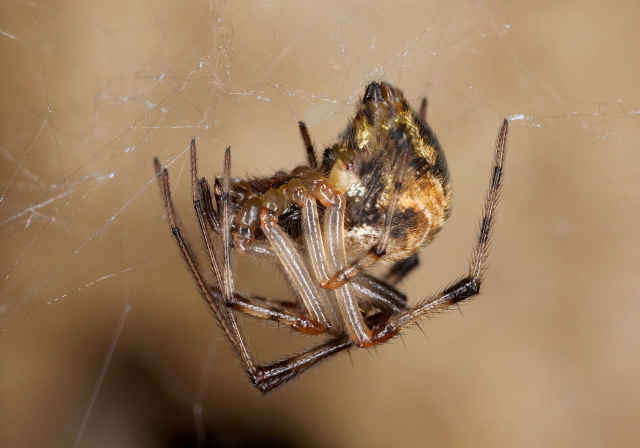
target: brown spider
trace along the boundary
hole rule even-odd
[[[223,175],[215,179],[213,192],[205,178],[198,179],[195,139],[191,141],[190,152],[193,202],[209,264],[215,278],[213,284],[207,280],[181,230],[172,200],[168,173],[155,158],[154,163],[165,201],[167,218],[184,260],[202,296],[238,357],[246,374],[261,392],[266,393],[282,385],[321,361],[352,347],[374,347],[398,335],[405,327],[478,294],[482,283],[499,193],[506,148],[508,121],[504,120],[497,137],[494,166],[478,237],[468,273],[445,289],[411,306],[395,285],[418,265],[418,250],[427,244],[440,229],[448,215],[451,203],[451,189],[445,156],[434,134],[425,121],[426,99],[418,114],[412,110],[400,90],[387,83],[372,82],[367,87],[354,119],[336,143],[325,150],[321,162],[317,160],[306,126],[300,121],[299,127],[307,152],[308,165],[262,178],[238,179],[230,177],[230,148],[225,151]],[[269,364],[258,364],[238,324],[236,311],[277,322],[306,335],[328,334],[325,341],[303,352]],[[242,294],[235,291],[231,263],[232,251],[243,255],[269,261],[283,268],[297,295],[297,303]],[[383,279],[363,272],[379,261],[386,262],[391,266]]]

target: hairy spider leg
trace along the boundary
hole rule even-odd
[[[299,120],[298,124],[301,136],[305,147],[307,158],[308,163],[311,170],[316,171],[319,167],[318,159],[307,128],[305,123]]]
[[[261,228],[286,271],[296,290],[299,294],[311,318],[326,328],[330,327],[326,295],[312,278],[300,254],[291,240],[278,224],[278,218],[285,210],[288,204],[283,192],[278,189],[270,189],[262,197],[262,210],[260,216]]]
[[[225,251],[225,259],[222,272],[218,271],[222,277],[217,279],[226,291],[214,286],[208,285],[197,262],[196,258],[187,241],[183,236],[171,194],[168,169],[162,167],[156,157],[154,164],[163,195],[167,217],[172,233],[180,250],[182,257],[195,281],[201,296],[208,305],[216,321],[241,362],[243,369],[252,382],[261,392],[266,393],[287,382],[318,363],[354,345],[345,335],[340,335],[308,349],[301,353],[276,362],[260,365],[256,361],[239,326],[233,310],[227,306],[227,302],[233,302],[233,279],[230,268],[230,250]],[[223,201],[222,220],[223,240],[230,241],[229,230],[223,229],[230,229],[228,210],[224,205],[228,197],[230,165],[230,152],[228,148],[225,154],[225,180],[223,180]],[[192,159],[192,183],[195,178],[194,189],[200,184],[197,180],[197,167],[195,159],[195,142],[191,142],[193,146]],[[200,226],[206,245],[208,238],[208,228]],[[208,257],[214,253],[210,262],[217,265],[216,252],[208,250]],[[203,216],[198,216],[199,223],[207,223]],[[203,213],[201,207],[196,207],[196,213]]]

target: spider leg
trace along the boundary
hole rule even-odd
[[[251,352],[237,324],[237,320],[232,310],[227,308],[226,314],[234,330],[227,338],[231,343],[241,361],[246,374],[251,379],[253,383],[263,394],[287,382],[317,363],[346,348],[346,344],[336,341],[330,341],[317,347],[312,348],[297,356],[290,357],[282,361],[265,365],[256,365],[255,358]],[[222,209],[222,231],[225,263],[223,279],[224,285],[222,293],[226,303],[231,302],[233,295],[233,279],[231,269],[231,206],[229,198],[230,186],[230,166],[231,162],[230,147],[225,152],[225,160],[223,173],[221,201]],[[328,327],[323,320],[320,325]]]
[[[508,120],[504,119],[499,131],[495,149],[494,166],[490,184],[485,201],[483,213],[478,238],[472,256],[468,274],[440,292],[423,300],[413,307],[394,315],[385,323],[375,330],[374,338],[377,344],[387,341],[396,335],[404,328],[426,317],[479,294],[484,277],[488,252],[502,183],[504,162],[507,148]]]
[[[333,339],[328,340],[323,343],[313,347],[298,354],[270,364],[260,366],[256,375],[252,379],[254,384],[261,392],[265,394],[291,380],[317,364],[353,346],[353,342],[347,336],[340,336]]]
[[[244,341],[244,337],[238,329],[235,335],[229,339],[238,355],[242,361],[245,372],[255,386],[264,394],[287,382],[314,365],[347,347],[344,343],[336,341],[330,341],[308,350],[299,355],[293,356],[277,362],[258,366]],[[235,296],[233,292],[233,279],[231,269],[231,209],[229,197],[230,185],[230,151],[228,147],[225,153],[224,173],[222,183],[221,205],[222,209],[222,231],[225,262],[223,280],[225,287],[222,292],[225,303],[232,303]],[[305,325],[326,331],[329,326],[317,297],[303,288],[315,286],[304,277],[300,282],[302,286],[296,285],[309,312],[318,319],[303,321],[301,327]],[[271,240],[273,251],[282,259],[282,253],[277,252],[284,249],[290,254],[300,255],[286,237],[282,238],[280,234],[285,234],[275,223],[273,227],[277,236]],[[290,264],[281,263],[287,268],[296,267],[305,270],[304,265],[300,261]],[[270,204],[265,199],[260,222],[264,221],[262,217]],[[228,309],[231,318],[237,329],[237,322],[233,313]],[[264,306],[261,311],[267,313],[274,310]],[[273,245],[273,240],[282,244],[282,246]],[[253,249],[256,254],[257,245],[253,244]],[[271,252],[267,251],[268,256],[272,256]],[[263,222],[263,232],[266,227]],[[269,236],[265,230],[265,235]]]
[[[206,222],[207,222],[209,229],[219,235],[222,233],[220,222],[219,214],[213,207],[213,200],[209,184],[205,178],[201,178],[198,182],[197,186],[200,204],[202,204],[202,207]],[[193,147],[195,152],[195,142],[193,142]]]
[[[358,294],[360,306],[362,307],[365,303],[373,306],[379,309],[389,316],[407,309],[407,297],[399,291],[391,284],[365,273],[361,273],[360,275],[351,281],[351,283]]]
[[[292,307],[295,303],[290,301],[252,296],[234,293],[230,300],[226,301],[226,305],[251,316],[274,321],[287,326],[296,331],[310,335],[316,335],[324,333],[328,328]],[[238,235],[240,227],[236,226],[231,234],[236,242],[236,248],[241,254],[279,266],[280,262],[272,247],[263,241],[259,241]],[[238,217],[243,212],[241,208]]]
[[[417,252],[409,257],[395,263],[392,266],[385,278],[385,280],[393,285],[397,284],[403,279],[419,265],[419,257]]]
[[[330,311],[327,305],[328,300],[325,292],[321,290],[311,276],[300,254],[289,237],[278,224],[278,218],[286,208],[287,200],[281,190],[270,189],[262,197],[262,209],[260,213],[260,226],[289,277],[300,296],[311,318],[326,328],[330,327],[329,315]]]
[[[285,325],[298,332],[309,335],[317,335],[325,333],[327,328],[303,314],[287,308],[282,305],[286,302],[272,301],[264,298],[244,295],[235,293],[230,302],[227,302],[227,306],[244,313],[259,318],[269,320]]]
[[[303,121],[298,122],[299,128],[303,142],[305,146],[307,157],[308,164],[311,170],[317,170],[319,166],[318,161],[315,150],[313,145],[307,128]]]
[[[168,170],[162,167],[156,157],[154,164],[164,199],[167,218],[173,235],[180,250],[182,257],[195,281],[201,296],[207,303],[218,324],[240,360],[247,375],[254,378],[258,371],[254,358],[248,346],[244,343],[244,339],[232,310],[226,307],[225,302],[219,298],[223,295],[216,289],[210,288],[207,284],[193,252],[183,235],[179,224],[177,214],[173,203],[169,180]],[[192,158],[192,179],[196,179],[195,162]],[[200,209],[198,218],[202,225],[203,221]],[[209,236],[204,233],[205,242]],[[211,261],[215,265],[215,257]],[[216,276],[220,273],[218,268]],[[218,292],[212,294],[212,290]]]
[[[274,363],[259,365],[244,339],[233,310],[227,307],[227,303],[233,301],[233,280],[230,269],[230,251],[225,249],[223,269],[219,268],[215,252],[213,251],[206,226],[207,224],[202,207],[198,206],[199,198],[193,199],[210,263],[218,267],[213,268],[217,278],[223,288],[208,286],[188,241],[183,237],[171,193],[168,170],[162,168],[157,157],[154,164],[164,200],[167,218],[183,259],[195,281],[201,295],[208,305],[217,322],[239,359],[246,374],[261,392],[266,393],[284,384],[321,361],[350,347],[353,343],[343,336],[328,340],[299,354]],[[230,153],[228,148],[225,154],[225,173],[222,190],[222,211],[221,215],[223,239],[230,243],[229,208],[228,200],[230,164]],[[192,143],[191,165],[193,191],[197,190],[197,167],[194,141]]]
[[[205,179],[198,180],[197,152],[195,139],[192,139],[190,145],[190,161],[192,201],[199,225],[202,237],[205,244],[209,264],[213,271],[218,285],[221,285],[223,281],[220,269],[220,265],[213,247],[210,234],[208,230],[210,228],[220,233],[220,224],[218,216],[213,209],[211,196],[209,186]],[[167,211],[171,210],[171,216],[176,214],[170,197],[169,196],[170,207],[167,205]],[[168,186],[169,180],[167,175],[164,183]],[[196,260],[192,255],[191,260]],[[171,194],[169,191],[164,194]]]
[[[216,277],[218,284],[223,284],[226,278],[228,283],[231,277],[229,272],[221,273],[217,259],[208,230],[209,228],[218,233],[222,232],[217,214],[213,209],[213,203],[208,184],[205,179],[198,180],[197,155],[195,140],[192,140],[190,145],[191,161],[191,174],[193,203],[208,257],[209,263]],[[250,315],[284,324],[301,333],[312,335],[322,334],[325,330],[324,326],[307,317],[272,303],[268,303],[263,299],[243,296],[234,292],[225,302],[227,306]],[[264,254],[265,250],[260,253],[257,245],[253,243],[251,247],[255,252]],[[271,254],[271,259],[276,257]]]
[[[244,341],[244,335],[240,332],[235,318],[227,319],[227,315],[223,315],[218,321],[232,347],[242,362],[243,369],[256,388],[265,394],[285,384],[319,363],[353,346],[353,342],[347,337],[343,335],[335,337],[302,352],[271,363],[257,365],[254,357]],[[215,302],[222,302],[224,299],[220,290],[212,288],[208,297]],[[230,309],[228,316],[234,316]]]
[[[330,183],[326,178],[315,172],[310,172],[303,175],[300,179],[301,186],[291,181],[289,190],[284,190],[303,208],[303,220],[305,228],[305,242],[311,258],[317,282],[322,286],[329,280],[329,272],[335,272],[347,263],[344,242],[344,219],[346,200]],[[346,330],[350,337],[357,346],[364,346],[371,338],[371,331],[366,323],[357,298],[353,285],[347,284],[327,292],[334,293],[335,302]],[[323,236],[317,213],[316,199],[326,207],[324,219],[324,236]],[[326,243],[328,253],[323,249]]]

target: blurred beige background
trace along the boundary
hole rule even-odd
[[[0,15],[1,91],[0,122],[0,446],[302,446],[565,447],[638,446],[640,413],[639,257],[640,177],[639,3],[635,1],[345,2],[6,2]],[[295,121],[305,120],[319,149],[331,143],[347,122],[367,82],[384,78],[401,87],[416,108],[424,95],[429,97],[429,119],[447,152],[455,190],[454,214],[437,240],[423,252],[421,269],[403,285],[413,301],[449,283],[466,269],[488,179],[495,136],[501,117],[523,115],[512,123],[505,185],[486,288],[480,298],[426,323],[390,344],[373,351],[355,351],[324,364],[289,385],[263,398],[250,386],[192,285],[168,231],[151,163],[154,155],[170,166],[179,211],[193,241],[198,242],[189,203],[187,146],[190,137],[199,137],[201,173],[211,178],[220,171],[223,149],[232,145],[235,175],[270,173],[305,160]],[[289,352],[301,344],[285,330],[246,321],[250,339],[264,360]],[[287,289],[268,268],[240,263],[238,282],[244,291],[284,295]]]

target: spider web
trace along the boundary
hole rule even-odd
[[[640,392],[633,373],[638,371],[638,292],[640,99],[637,86],[638,2],[538,2],[497,0],[460,2],[144,2],[13,2],[0,13],[0,43],[4,57],[0,163],[0,446],[91,446],[248,445],[268,441],[275,446],[420,446],[428,439],[433,445],[549,446],[551,441],[580,446],[635,445]],[[154,155],[169,167],[178,210],[194,247],[198,241],[189,202],[188,141],[197,137],[201,174],[210,178],[221,171],[223,149],[231,145],[234,175],[267,174],[305,162],[296,122],[306,121],[318,149],[330,144],[344,127],[367,83],[381,78],[400,86],[416,108],[424,95],[429,99],[428,118],[447,152],[455,190],[454,212],[444,231],[424,253],[420,270],[403,287],[413,301],[447,284],[465,271],[490,168],[493,142],[502,117],[512,117],[507,175],[487,285],[482,299],[464,307],[465,320],[454,314],[422,326],[429,338],[414,330],[389,348],[334,360],[267,398],[256,397],[199,299],[169,234],[152,165]],[[262,360],[314,342],[258,325],[247,330]],[[268,267],[239,263],[239,281],[245,291],[268,295],[287,294],[287,288]]]

